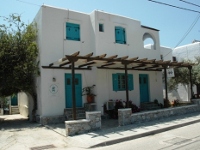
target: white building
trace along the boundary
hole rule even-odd
[[[196,57],[200,56],[200,42],[199,41],[189,44],[178,47],[177,47],[173,50],[173,54],[172,55],[176,57],[177,61],[190,60],[191,60],[195,61],[195,57]],[[184,101],[189,101],[191,98],[190,86],[188,85],[184,85],[180,84],[177,90],[172,92],[171,94],[171,98],[174,99],[178,99]],[[200,86],[193,85],[193,90],[194,94],[200,94]]]
[[[141,25],[140,21],[125,17],[96,10],[89,14],[47,6],[42,6],[35,18],[35,22],[37,23],[40,66],[41,75],[37,80],[38,106],[37,114],[41,119],[47,116],[62,116],[65,108],[72,108],[71,91],[71,69],[61,69],[45,68],[41,66],[49,66],[49,64],[56,61],[61,58],[65,58],[65,55],[70,55],[78,51],[80,51],[81,56],[91,53],[95,56],[106,54],[106,57],[117,55],[120,57],[127,56],[131,58],[139,57],[140,59],[145,58],[148,60],[155,59],[148,62],[153,62],[160,59],[161,55],[159,37],[159,31],[156,29],[144,26]],[[85,96],[80,95],[83,87],[95,85],[95,95],[96,110],[103,112],[103,104],[110,99],[117,100],[117,99],[126,100],[126,93],[124,83],[124,69],[99,69],[93,66],[91,70],[75,70],[76,92],[76,107],[83,107],[86,102]],[[139,107],[141,102],[149,102],[157,99],[159,103],[163,103],[162,81],[162,70],[150,69],[144,69],[148,66],[143,65],[143,66],[132,67],[132,70],[128,70],[129,77],[129,99]],[[153,41],[153,46],[149,47],[144,47],[144,41],[149,38]]]

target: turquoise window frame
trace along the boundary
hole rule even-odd
[[[80,41],[80,26],[81,25],[77,24],[66,22],[66,38],[67,40]]]
[[[124,91],[126,90],[125,81],[125,74],[123,73],[115,73],[117,74],[112,74],[113,90],[114,91]],[[133,76],[132,74],[128,74],[128,89],[129,91],[134,90]]]
[[[126,44],[126,33],[125,28],[117,26],[115,28],[115,43],[124,44]]]

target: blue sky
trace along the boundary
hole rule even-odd
[[[182,10],[167,6],[151,2],[147,0],[94,0],[33,0],[35,1],[27,0],[0,0],[0,16],[8,16],[9,14],[16,13],[21,14],[23,22],[31,22],[37,13],[39,9],[42,4],[69,9],[81,12],[88,13],[92,12],[94,10],[102,10],[106,12],[120,15],[132,18],[141,21],[141,24],[147,26],[155,28],[160,30],[159,34],[160,36],[160,43],[162,46],[171,47],[173,48],[177,45],[196,18],[200,15],[199,13]],[[179,46],[192,43],[193,39],[200,40],[200,18],[196,24],[191,31],[181,43]],[[167,3],[181,7],[186,7],[195,10],[200,11],[200,7],[193,6],[185,3],[178,0],[155,0],[157,1]],[[200,6],[200,0],[185,0],[194,3]],[[0,25],[4,21],[0,20]]]

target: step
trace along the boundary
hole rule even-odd
[[[19,110],[18,106],[11,106],[11,114],[19,114],[20,113]]]
[[[80,114],[76,114],[76,119],[85,119],[86,118],[85,113],[78,113]],[[71,114],[66,116],[65,115],[66,120],[73,120],[73,115]]]
[[[64,114],[66,112],[70,113],[74,112],[72,110],[72,108],[65,108],[64,110]],[[76,112],[85,112],[85,109],[83,108],[76,108]]]
[[[159,104],[155,104],[154,102],[148,102],[146,103],[141,103],[141,108],[144,110],[154,110],[162,108],[161,107],[157,105]]]
[[[86,118],[85,113],[85,109],[83,108],[76,108],[76,119],[85,119]],[[64,109],[64,115],[67,121],[68,120],[73,120],[73,112],[72,108],[68,108]]]

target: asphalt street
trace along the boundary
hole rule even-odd
[[[140,150],[200,150],[200,123],[196,123],[190,125],[175,129],[164,132],[157,134],[144,137],[128,141],[123,142],[108,146],[97,148],[94,149],[96,150],[112,150],[110,149],[119,150],[125,149],[127,150],[131,150],[135,149]]]

